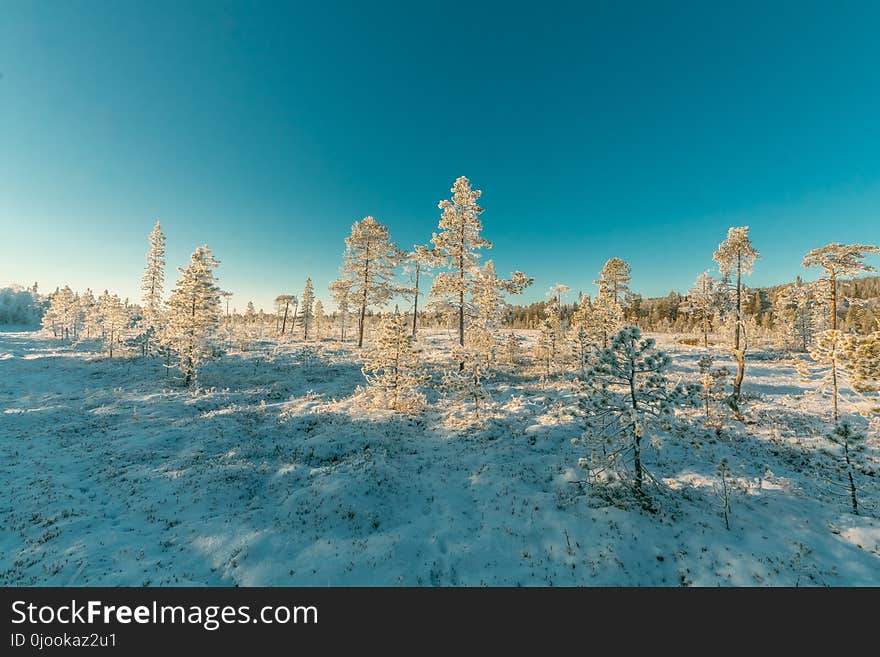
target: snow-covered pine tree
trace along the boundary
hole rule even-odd
[[[517,368],[522,359],[522,338],[512,331],[509,331],[505,337],[503,345],[503,356],[505,364],[512,370]]]
[[[631,279],[631,268],[626,262],[619,258],[615,257],[606,261],[599,275],[599,280],[594,282],[600,289],[599,295],[612,300],[617,304],[622,304],[628,295],[629,291],[628,285]]]
[[[230,299],[234,296],[233,292],[229,291],[221,290],[219,294],[225,307],[225,316],[228,317],[230,316],[230,312],[229,307]]]
[[[313,285],[310,276],[306,281],[304,289],[300,298],[300,315],[298,321],[299,325],[303,328],[303,338],[308,340],[309,336],[309,332],[312,327],[314,316],[314,301],[315,301]]]
[[[142,314],[143,330],[146,337],[145,352],[149,354],[152,344],[152,336],[160,333],[163,322],[163,303],[165,264],[165,245],[166,239],[161,229],[161,223],[157,221],[149,237],[149,246],[146,258],[146,264],[141,284],[143,313]]]
[[[569,355],[573,363],[576,370],[581,378],[586,377],[586,370],[592,353],[597,347],[593,337],[582,323],[573,323],[568,332],[568,338],[567,342],[569,349]]]
[[[485,345],[480,344],[480,340],[485,338],[485,333],[472,327],[466,337],[466,343],[464,347],[457,345],[453,348],[453,360],[459,364],[458,368],[448,371],[441,379],[441,390],[448,401],[453,402],[449,409],[452,416],[458,414],[464,423],[481,422],[483,412],[491,401],[491,397],[484,387],[484,381],[492,376],[485,354],[486,350]],[[464,406],[464,414],[459,414],[455,401]]]
[[[715,282],[708,272],[700,273],[689,293],[685,309],[699,326],[702,334],[704,347],[708,347],[708,336],[715,313],[715,302],[716,298],[715,287]]]
[[[875,272],[875,268],[866,264],[863,259],[869,254],[880,254],[880,248],[873,245],[832,243],[820,248],[814,249],[806,254],[803,261],[803,266],[807,268],[814,267],[819,267],[823,269],[823,275],[821,279],[827,286],[827,297],[829,301],[829,325],[831,330],[837,329],[838,292],[837,283],[842,279],[856,276],[861,273]]]
[[[504,298],[502,281],[498,278],[493,262],[489,259],[473,278],[472,288],[473,317],[476,322],[489,331],[493,331],[499,327],[503,318],[506,305]]]
[[[441,259],[437,250],[429,245],[414,245],[413,251],[407,255],[405,269],[411,276],[412,283],[411,292],[413,299],[412,335],[414,339],[417,335],[418,317],[418,305],[420,294],[420,279],[442,263]]]
[[[587,315],[588,322],[585,326],[590,334],[594,336],[599,344],[604,348],[608,346],[609,338],[621,329],[623,322],[623,309],[610,295],[600,294],[593,303],[590,311]]]
[[[713,407],[727,398],[726,386],[730,373],[725,367],[712,369],[715,359],[711,354],[703,354],[698,361],[698,367],[700,375],[699,381],[701,385],[698,395],[703,402],[706,425],[720,428],[720,414],[714,414],[717,419],[713,421]]]
[[[468,309],[469,326],[466,330],[465,337],[466,344],[473,348],[484,348],[483,355],[487,358],[486,367],[491,366],[492,358],[498,339],[497,334],[502,324],[508,305],[505,299],[505,294],[519,294],[534,281],[521,272],[514,272],[510,279],[499,279],[493,263],[490,259],[474,276],[471,285],[472,292]]]
[[[106,289],[98,300],[98,306],[105,348],[107,349],[109,358],[113,357],[114,347],[125,340],[131,322],[131,318],[127,308],[116,294],[110,294]]]
[[[624,478],[631,463],[633,474],[633,488],[640,497],[644,497],[644,479],[648,476],[642,460],[643,438],[651,437],[652,443],[658,440],[655,431],[673,417],[677,407],[695,401],[696,386],[676,386],[671,384],[665,373],[672,360],[665,352],[656,350],[654,339],[642,338],[640,329],[633,326],[626,326],[613,336],[607,348],[599,350],[584,379],[584,395],[582,405],[587,430],[583,439],[584,444],[594,449],[591,456],[580,460],[580,466],[586,470],[592,481],[604,480],[610,472]]]
[[[735,302],[735,322],[733,352],[737,362],[738,369],[733,384],[733,390],[732,401],[736,407],[740,401],[741,387],[745,370],[745,353],[748,347],[747,336],[743,335],[744,324],[742,310],[742,276],[751,273],[755,262],[760,256],[759,252],[755,249],[750,240],[748,226],[729,228],[727,238],[719,245],[718,249],[713,255],[713,260],[718,263],[719,271],[722,276],[736,275]]]
[[[336,305],[337,309],[336,313],[340,326],[340,340],[344,342],[346,339],[346,334],[347,322],[350,312],[352,297],[352,290],[354,283],[353,279],[340,278],[330,283],[331,296]]]
[[[571,289],[568,285],[557,283],[549,288],[546,296],[551,299],[555,299],[559,315],[560,326],[561,325],[562,317],[561,318],[563,299],[564,295],[568,293]]]
[[[172,351],[184,376],[184,385],[190,385],[197,373],[201,363],[212,355],[214,338],[221,316],[220,292],[214,272],[219,263],[212,254],[208,245],[196,248],[187,267],[178,269],[181,275],[167,303],[168,319],[162,342]]]
[[[324,312],[323,305],[320,300],[316,300],[314,306],[314,333],[315,339],[320,341],[325,337],[326,327],[326,316]]]
[[[814,284],[804,283],[799,277],[795,283],[782,289],[779,293],[774,304],[776,312],[777,326],[782,341],[787,346],[805,352],[811,347],[818,332],[825,328],[824,313],[820,313],[820,302]]]
[[[371,349],[367,352],[362,372],[367,382],[367,392],[375,405],[400,412],[414,413],[424,405],[424,397],[417,389],[429,378],[421,370],[418,354],[413,347],[411,334],[405,318],[396,313],[386,316],[381,322],[377,337]]]
[[[854,514],[859,515],[858,504],[857,487],[855,483],[856,461],[859,457],[864,446],[865,435],[854,429],[849,422],[844,421],[837,424],[834,430],[827,436],[830,441],[842,447],[842,465],[849,489],[851,506]]]
[[[247,306],[246,304],[245,320],[248,325],[253,325],[256,321],[256,310],[254,305],[252,301],[248,301]]]
[[[99,308],[97,302],[91,289],[87,289],[80,297],[80,306],[83,316],[83,331],[87,339],[101,336],[101,325]]]
[[[839,403],[841,383],[850,379],[854,356],[858,346],[858,336],[834,329],[829,329],[818,334],[814,344],[810,350],[810,356],[818,366],[814,371],[805,361],[798,361],[797,366],[802,378],[807,381],[811,380],[815,375],[819,375],[817,388],[817,392],[829,392],[832,398],[833,418],[835,425],[839,422]]]
[[[54,299],[61,290],[57,289],[54,293],[50,294],[48,298],[48,304],[43,314],[41,321],[41,328],[46,334],[51,333],[53,337],[59,337],[60,327],[60,310],[59,303]]]
[[[405,256],[390,239],[388,228],[371,216],[367,216],[362,220],[353,224],[350,235],[345,239],[346,249],[342,271],[343,275],[342,280],[351,280],[350,293],[353,302],[359,306],[358,334],[358,348],[363,346],[366,313],[369,306],[382,305],[389,301],[397,290],[394,284],[395,271]]]
[[[281,316],[280,335],[285,335],[288,322],[289,313],[291,304],[296,303],[297,299],[296,295],[285,294],[277,296],[275,300],[278,307],[278,312]]]
[[[434,233],[431,241],[449,270],[436,275],[431,292],[431,298],[451,305],[458,314],[458,324],[459,346],[465,346],[466,295],[469,291],[471,280],[477,272],[476,267],[480,249],[492,247],[491,243],[481,237],[482,224],[480,218],[483,210],[477,203],[482,191],[472,189],[470,181],[463,176],[457,179],[451,188],[452,200],[441,200],[437,207],[442,210],[439,225],[439,233]],[[462,361],[460,367],[465,367]]]
[[[68,340],[75,338],[79,305],[77,296],[69,286],[65,286],[56,290],[50,297],[49,306],[44,315],[42,322],[43,329],[52,332],[53,336]]]
[[[875,331],[867,335],[858,337],[856,346],[853,352],[850,376],[850,380],[854,390],[860,394],[877,393],[880,389],[880,331]]]
[[[555,370],[563,349],[559,310],[557,300],[554,298],[543,307],[545,316],[541,322],[535,348],[535,355],[541,369],[543,379],[548,379]]]

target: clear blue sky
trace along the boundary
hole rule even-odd
[[[159,218],[168,236],[168,269],[184,264],[193,248],[207,241],[222,262],[218,274],[240,308],[249,298],[268,308],[276,293],[299,292],[310,274],[323,297],[339,265],[350,223],[370,213],[388,225],[401,246],[427,241],[438,220],[437,204],[460,174],[483,190],[485,236],[496,244],[490,253],[501,273],[522,268],[538,280],[527,299],[538,299],[555,281],[592,292],[597,269],[612,255],[632,263],[634,289],[650,296],[686,288],[699,272],[712,266],[711,253],[731,225],[749,225],[762,257],[750,282],[759,286],[793,278],[805,251],[832,241],[880,241],[880,3],[783,2],[689,3],[415,3],[407,10],[401,2],[48,2],[5,0],[0,12],[0,281],[113,289],[136,298],[148,233]]]

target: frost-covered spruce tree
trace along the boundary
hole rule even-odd
[[[104,345],[108,353],[109,358],[113,357],[114,347],[125,340],[131,321],[131,317],[126,307],[117,294],[110,294],[106,289],[98,300],[98,306]]]
[[[579,462],[593,481],[607,480],[609,474],[627,478],[631,467],[633,488],[640,496],[644,494],[644,481],[648,475],[642,460],[643,441],[647,436],[653,443],[660,442],[655,432],[673,417],[677,407],[694,402],[696,386],[678,386],[671,384],[665,372],[672,361],[667,354],[656,349],[654,339],[642,338],[639,328],[627,325],[612,338],[608,347],[598,351],[587,372],[584,383],[586,393],[582,401],[586,426],[583,442],[593,450],[591,456]]]
[[[346,249],[342,270],[343,278],[352,281],[350,291],[353,301],[359,308],[358,335],[358,348],[363,346],[366,313],[369,306],[382,305],[389,301],[397,290],[394,284],[395,271],[405,256],[390,239],[388,228],[369,215],[362,220],[353,224],[350,235],[345,239]]]
[[[248,325],[253,325],[256,321],[256,310],[254,305],[252,301],[248,301],[246,307],[245,316],[245,320]]]
[[[315,299],[313,286],[311,278],[307,278],[304,289],[300,298],[300,316],[298,321],[303,330],[303,336],[307,341],[314,319],[314,305]]]
[[[320,300],[316,300],[314,307],[314,335],[316,340],[320,340],[325,337],[326,327],[326,316],[324,312],[323,305]]]
[[[337,319],[340,325],[340,340],[344,342],[346,339],[346,334],[347,322],[350,312],[352,296],[352,290],[354,283],[353,279],[340,278],[330,283],[331,296],[337,307]]]
[[[401,412],[414,412],[424,405],[424,396],[419,392],[419,388],[428,378],[421,370],[418,354],[413,347],[411,333],[404,317],[396,313],[383,318],[380,325],[377,338],[367,353],[362,372],[367,382],[367,392],[375,406]]]
[[[827,286],[827,294],[829,305],[829,325],[831,330],[837,329],[837,318],[838,296],[837,284],[839,280],[849,277],[853,277],[861,273],[875,272],[875,268],[864,263],[864,259],[867,254],[875,254],[880,253],[880,249],[874,245],[833,243],[823,247],[814,249],[806,254],[803,261],[803,266],[807,268],[814,267],[820,267],[824,272],[821,279]]]
[[[149,237],[149,246],[146,257],[146,264],[141,284],[144,332],[147,337],[145,348],[146,353],[150,352],[152,341],[152,336],[160,333],[163,322],[163,302],[165,267],[165,236],[162,232],[160,222],[157,221]]]
[[[747,337],[743,332],[744,324],[742,310],[743,293],[742,276],[751,273],[755,262],[760,256],[759,252],[753,246],[749,238],[749,226],[729,228],[727,238],[719,245],[718,249],[713,255],[713,260],[718,263],[719,271],[722,276],[736,275],[735,299],[735,322],[733,353],[737,362],[737,373],[733,383],[732,401],[736,407],[740,401],[741,388],[745,370],[745,355],[748,345]]]
[[[219,263],[212,254],[208,246],[197,247],[186,268],[177,268],[181,275],[175,286],[167,303],[168,319],[162,342],[174,355],[183,374],[185,385],[190,385],[203,361],[212,355],[215,335],[221,316],[220,292],[214,272]]]
[[[604,296],[612,300],[617,304],[621,304],[629,293],[628,285],[631,279],[631,268],[626,262],[617,257],[607,260],[599,275],[599,279],[594,283],[600,288],[600,296]]]
[[[704,347],[708,347],[708,336],[715,313],[715,303],[716,299],[715,282],[707,271],[698,276],[688,295],[686,310],[700,326]]]
[[[434,280],[431,292],[432,299],[450,304],[456,311],[458,318],[459,346],[465,346],[465,330],[466,302],[471,280],[476,273],[476,266],[480,249],[492,247],[491,243],[481,237],[482,225],[480,218],[483,210],[477,203],[482,191],[472,189],[470,181],[463,176],[457,179],[451,189],[453,199],[440,201],[438,207],[442,210],[438,233],[434,233],[431,241],[438,253],[444,260],[449,271],[438,273]]]

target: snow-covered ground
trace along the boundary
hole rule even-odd
[[[649,450],[648,465],[669,487],[657,497],[657,513],[599,505],[585,494],[578,462],[584,451],[570,441],[578,436],[575,388],[563,379],[542,384],[531,372],[499,373],[488,386],[496,405],[482,428],[458,428],[448,418],[449,404],[428,388],[429,410],[414,418],[367,410],[352,396],[363,379],[352,351],[328,340],[314,352],[296,344],[262,344],[247,353],[234,352],[204,369],[198,390],[184,390],[170,380],[157,359],[105,359],[87,344],[72,347],[34,333],[0,332],[0,585],[880,585],[880,482],[875,461],[858,477],[865,515],[852,515],[824,433],[829,429],[827,401],[804,393],[794,369],[781,360],[751,360],[746,377],[745,423],[729,421],[720,435],[704,429],[695,415],[691,432],[662,438],[663,448]],[[730,531],[725,529],[715,488],[717,463],[727,457],[743,490],[732,498]],[[674,377],[693,382],[700,348],[671,344]],[[435,376],[446,358],[452,337],[441,332],[423,339]]]

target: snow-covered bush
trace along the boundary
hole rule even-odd
[[[467,346],[468,341],[466,335],[466,347],[456,346],[452,354],[456,365],[443,375],[441,382],[442,393],[448,402],[447,411],[455,424],[468,424],[474,422],[479,422],[483,419],[485,410],[492,403],[492,398],[484,386],[484,382],[492,376],[484,351],[481,347]],[[470,344],[475,344],[471,339]]]
[[[730,371],[724,367],[712,369],[715,358],[709,354],[703,354],[698,361],[698,367],[700,375],[699,382],[701,386],[698,395],[703,403],[706,425],[720,429],[723,417],[720,403],[728,398],[727,388]]]
[[[424,395],[419,392],[419,386],[427,380],[427,376],[421,371],[418,353],[413,347],[411,332],[404,317],[398,313],[385,318],[380,326],[378,336],[371,349],[367,352],[362,371],[367,383],[366,393],[374,406],[407,413],[418,411],[424,404]]]

